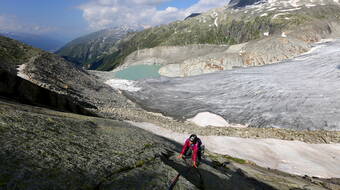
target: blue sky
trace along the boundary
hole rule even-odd
[[[142,26],[147,27],[171,22],[183,18],[192,12],[202,12],[212,8],[221,6],[227,2],[224,0],[0,0],[0,31],[8,31],[44,34],[61,38],[68,40],[94,31],[110,27],[114,27],[123,25],[130,26]]]
[[[166,9],[168,7],[186,8],[187,8],[194,4],[198,2],[198,0],[175,0],[173,1],[165,2],[157,6],[158,9]]]

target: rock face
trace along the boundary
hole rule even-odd
[[[266,1],[267,0],[231,0],[228,5],[229,7],[236,8],[240,8],[244,7],[248,5],[254,5],[256,3],[262,3]]]
[[[52,111],[44,109],[4,102],[0,99],[0,134],[1,138],[0,169],[0,189],[7,189],[122,189],[145,189],[166,187],[168,180],[178,172],[162,162],[160,156],[168,150],[174,147],[170,142],[166,142],[161,138],[122,122],[108,120]],[[180,179],[178,186],[187,189],[198,189],[184,179]]]
[[[137,92],[125,92],[129,97],[147,109],[180,119],[190,118],[201,112],[211,112],[221,116],[230,123],[249,125],[253,127],[269,127],[302,130],[340,130],[339,119],[340,112],[339,95],[340,86],[338,82],[339,76],[340,45],[339,41],[326,43],[311,53],[282,63],[257,67],[235,69],[231,71],[225,71],[192,77],[182,78],[165,78],[144,80],[136,84],[142,89]]]
[[[102,30],[76,39],[70,42],[63,47],[57,51],[57,54],[63,57],[67,60],[72,62],[87,69],[97,69],[104,61],[103,57],[117,51],[116,43],[120,40],[124,38],[130,33],[136,32],[135,30],[127,27],[121,27],[115,28]]]
[[[71,97],[53,92],[32,83],[8,72],[0,69],[0,95],[9,99],[18,101],[19,102],[32,105],[48,107],[63,111],[76,113],[86,115],[94,116],[95,114],[83,108],[85,107],[95,108],[89,104],[85,102],[80,102]]]
[[[195,17],[201,15],[201,13],[193,13],[191,14],[184,19],[185,20]]]

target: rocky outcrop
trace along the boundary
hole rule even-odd
[[[257,3],[263,3],[267,1],[265,0],[231,0],[228,5],[229,7],[236,8],[242,8],[248,5],[253,5]]]
[[[0,69],[6,70],[14,75],[18,75],[31,82],[39,86],[59,94],[70,96],[79,102],[87,102],[84,105],[87,109],[92,110],[96,107],[102,111],[106,109],[106,107],[119,107],[134,106],[126,102],[126,98],[110,87],[99,81],[97,77],[89,73],[56,55],[36,49],[11,39],[3,37],[0,37]]]
[[[197,16],[201,15],[201,13],[193,13],[191,14],[184,19],[185,20],[196,17]]]
[[[90,112],[85,109],[85,107],[94,109],[95,107],[85,102],[80,102],[71,97],[53,92],[41,87],[34,84],[8,72],[0,69],[0,96],[12,100],[18,101],[22,103],[38,106],[48,107],[57,110],[75,113],[86,115],[94,116],[95,114]]]

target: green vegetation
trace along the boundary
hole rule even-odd
[[[142,167],[145,163],[145,161],[143,160],[138,160],[135,165],[137,167]]]
[[[154,147],[154,144],[150,144],[148,143],[144,145],[144,149],[148,149]]]
[[[127,35],[134,33],[132,30],[128,30],[120,28],[113,28],[111,29],[107,29],[96,32],[76,39],[65,45],[64,47],[57,51],[57,54],[74,63],[80,66],[82,66],[88,69],[97,69],[102,63],[106,59],[105,57],[115,53],[118,50],[115,46],[117,42]]]
[[[225,161],[220,161],[223,160],[227,159],[227,160],[241,164],[248,164],[249,162],[249,161],[238,158],[233,157],[228,155],[221,155],[213,153],[207,153],[207,155],[216,163],[214,164],[220,165]]]
[[[249,163],[245,160],[238,158],[233,157],[226,155],[224,157],[229,160],[231,160],[237,163],[242,164],[246,164]]]
[[[215,27],[215,25],[202,24],[196,20],[192,19],[180,22],[175,22],[167,25],[151,28],[135,34],[134,36],[129,39],[118,44],[119,51],[102,59],[101,64],[103,64],[97,68],[100,70],[110,70],[121,64],[127,55],[139,49],[150,48],[158,46],[170,46],[194,44],[236,44],[260,38],[262,33],[269,30],[270,28],[274,30],[280,27],[276,24],[270,24],[271,21],[269,17],[259,17],[259,16],[246,21],[228,18],[225,22],[221,23],[219,27]]]

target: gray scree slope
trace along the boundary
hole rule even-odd
[[[248,124],[253,127],[275,127],[302,130],[308,129],[313,130],[323,129],[340,131],[340,40],[324,43],[322,47],[309,54],[300,56],[293,60],[288,60],[282,63],[257,67],[232,70],[185,78],[170,78],[150,79],[138,82],[138,85],[143,88],[137,92],[124,92],[127,96],[147,109],[158,112],[180,119],[185,119],[191,117],[200,112],[207,111],[221,115],[231,123]]]

